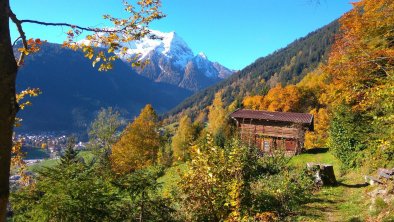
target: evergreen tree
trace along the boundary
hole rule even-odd
[[[76,141],[76,137],[72,136],[67,139],[67,141],[66,148],[63,155],[61,156],[60,161],[61,166],[68,166],[74,163],[78,162],[77,155],[78,157],[78,152],[74,149]]]
[[[117,207],[121,206],[121,200],[112,186],[108,178],[103,178],[98,175],[91,166],[78,162],[67,165],[59,165],[52,168],[45,168],[40,171],[38,176],[34,185],[23,188],[12,194],[11,199],[12,207],[15,215],[12,220],[19,221],[79,221],[113,221],[119,220]]]

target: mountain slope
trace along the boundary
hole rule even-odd
[[[217,84],[199,92],[188,98],[176,107],[163,116],[171,120],[184,111],[189,111],[192,115],[196,115],[200,110],[204,110],[212,102],[215,92],[223,91],[223,100],[226,105],[237,99],[241,101],[244,96],[249,95],[266,92],[268,88],[272,87],[279,83],[284,84],[295,83],[299,81],[309,72],[315,69],[319,63],[325,61],[326,58],[338,28],[338,21],[334,22],[311,33],[306,36],[295,41],[286,47],[275,52],[265,57],[259,58],[253,63],[242,70],[234,74],[227,79]]]
[[[191,95],[191,91],[165,83],[158,83],[137,74],[131,70],[130,65],[118,60],[114,65],[114,69],[108,72],[99,72],[91,66],[91,61],[85,58],[81,52],[76,52],[63,48],[59,45],[46,43],[38,53],[27,57],[25,64],[18,73],[17,86],[18,92],[29,87],[34,88],[39,87],[43,93],[36,98],[31,99],[33,106],[21,111],[18,116],[23,118],[22,128],[17,128],[17,131],[32,132],[65,131],[69,132],[84,131],[100,108],[111,106],[118,108],[124,118],[133,119],[144,105],[150,102],[159,113],[163,113],[178,104],[185,98]]]

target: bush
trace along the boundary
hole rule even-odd
[[[370,130],[368,118],[361,113],[354,112],[347,106],[343,105],[338,107],[334,113],[332,121],[330,127],[330,134],[329,145],[332,150],[334,154],[343,164],[344,168],[350,168],[359,166],[363,160],[363,152],[361,152],[367,148],[367,140],[372,138],[366,137],[366,136]]]
[[[277,212],[280,216],[284,216],[298,209],[300,205],[307,202],[311,196],[311,193],[314,187],[312,175],[306,170],[300,171],[286,169],[274,175],[265,175],[255,182],[251,184],[251,188],[253,203],[253,211],[258,213],[272,211]]]
[[[265,155],[261,158],[258,159],[259,172],[261,173],[273,175],[278,173],[287,168],[287,166],[291,158],[286,156],[284,151],[280,149],[277,150],[274,150],[271,155]]]

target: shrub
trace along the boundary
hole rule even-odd
[[[284,216],[291,212],[297,210],[300,205],[308,201],[311,196],[311,192],[314,186],[312,177],[307,170],[299,171],[286,169],[274,175],[265,175],[255,182],[251,184],[251,188],[253,203],[253,211],[258,212],[262,212],[273,211],[278,213],[279,215]]]

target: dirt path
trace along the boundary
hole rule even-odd
[[[313,201],[305,206],[304,215],[297,220],[300,221],[320,221],[337,222],[354,221],[352,222],[361,221],[365,221],[362,219],[366,218],[368,211],[368,206],[366,203],[368,186],[365,185],[361,176],[357,174],[349,174],[345,176],[337,178],[339,182],[338,186],[332,187],[324,187],[313,196]]]

